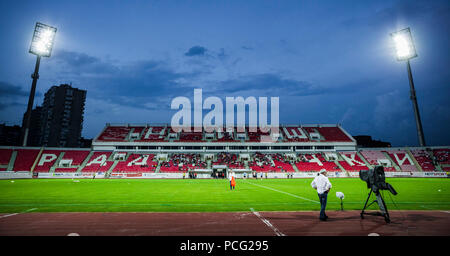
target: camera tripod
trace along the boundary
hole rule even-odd
[[[386,205],[382,196],[379,189],[373,190],[375,189],[371,188],[363,209],[360,215],[362,220],[363,218],[364,220],[364,214],[366,215],[383,216],[386,222],[386,223],[390,223],[390,219],[388,211]],[[381,211],[372,213],[364,212],[367,208],[371,206],[376,201]],[[372,193],[376,194],[376,199],[371,203],[368,206],[367,204],[369,200]]]

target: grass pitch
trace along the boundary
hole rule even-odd
[[[310,187],[311,179],[257,179],[237,180],[236,190],[230,191],[228,180],[200,179],[195,180],[147,179],[28,179],[24,180],[0,180],[0,212],[8,213],[28,211],[47,212],[212,212],[249,211],[251,207],[257,211],[290,211],[321,210],[316,191]],[[450,180],[438,178],[387,178],[387,182],[394,186],[399,194],[395,197],[385,190],[383,194],[389,210],[450,210]],[[330,178],[333,187],[328,197],[327,210],[340,210],[340,200],[334,195],[338,191],[345,193],[344,210],[361,210],[369,192],[364,181],[356,178]],[[369,209],[377,209],[376,204]]]

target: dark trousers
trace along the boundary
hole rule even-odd
[[[327,202],[327,198],[328,192],[325,192],[321,194],[318,194],[321,206],[320,214],[319,218],[321,219],[325,219],[326,217],[325,211]]]

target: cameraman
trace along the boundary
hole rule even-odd
[[[326,170],[322,169],[315,178],[312,182],[311,185],[313,188],[317,190],[321,206],[321,209],[319,219],[322,221],[326,221],[328,217],[325,213],[325,211],[327,200],[327,196],[332,186],[329,180],[326,176]]]

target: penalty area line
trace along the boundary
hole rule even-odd
[[[315,201],[307,198],[302,197],[297,195],[282,191],[269,187],[257,184],[256,184],[249,182],[244,182],[250,184],[264,188],[277,192],[292,196],[297,198],[312,202],[320,204],[320,202],[319,201]]]
[[[253,209],[254,208],[250,208],[250,209],[254,215],[256,215],[260,220],[274,231],[277,236],[287,236],[284,234],[273,225],[268,220],[261,216],[261,214]]]
[[[33,209],[29,209],[25,211],[18,213],[14,213],[6,215],[0,216],[0,218],[4,218],[14,216],[16,215],[25,213],[33,211],[39,209],[37,208],[31,208]]]

